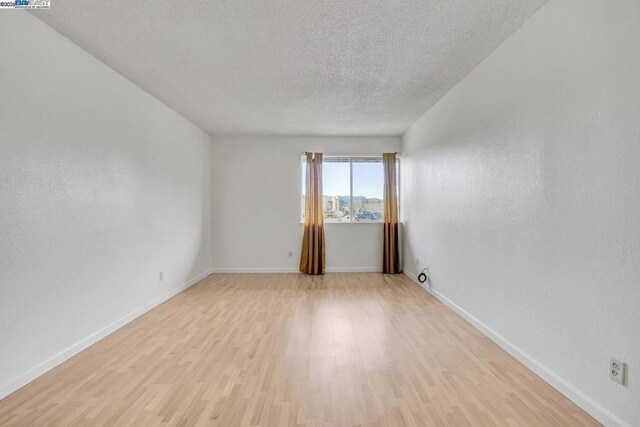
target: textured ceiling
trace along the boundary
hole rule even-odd
[[[195,1],[65,0],[52,2],[51,10],[36,10],[33,14],[211,134],[296,134],[399,135],[544,4],[546,0],[240,0]]]

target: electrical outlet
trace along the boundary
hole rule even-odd
[[[625,385],[626,368],[626,364],[610,356],[609,373],[609,377],[614,381],[622,385]]]
[[[420,263],[419,265],[419,260],[417,257],[415,261],[416,261],[416,268],[419,268]]]
[[[290,251],[288,253],[288,258],[292,258],[293,257],[293,253],[294,252]]]
[[[160,271],[159,274],[159,281],[163,281],[164,279],[164,272]]]

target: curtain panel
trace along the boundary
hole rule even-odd
[[[383,273],[390,274],[400,273],[398,239],[398,212],[397,189],[396,164],[396,153],[383,153],[384,182],[383,199],[384,206],[383,215],[384,236],[383,253]]]
[[[323,215],[322,161],[323,157],[322,153],[306,153],[306,180],[305,211],[304,230],[299,271],[311,275],[321,275],[325,273],[325,247]]]

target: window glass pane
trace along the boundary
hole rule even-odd
[[[350,222],[350,158],[325,158],[323,160],[323,217],[326,222]]]
[[[353,217],[354,221],[382,221],[383,215],[383,196],[384,174],[383,170],[382,159],[378,158],[353,158]]]
[[[341,222],[380,222],[383,218],[383,193],[384,175],[381,157],[375,158],[325,157],[323,163],[323,214],[325,221],[330,223]],[[305,212],[306,174],[306,159],[303,155],[301,162],[301,220],[304,221]],[[353,170],[353,195],[351,191],[351,166]],[[396,174],[399,178],[399,160],[396,164]],[[399,179],[396,184],[399,192]]]

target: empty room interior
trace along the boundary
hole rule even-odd
[[[640,0],[241,0],[128,2],[123,0],[13,0],[0,3],[0,426],[640,426]]]

